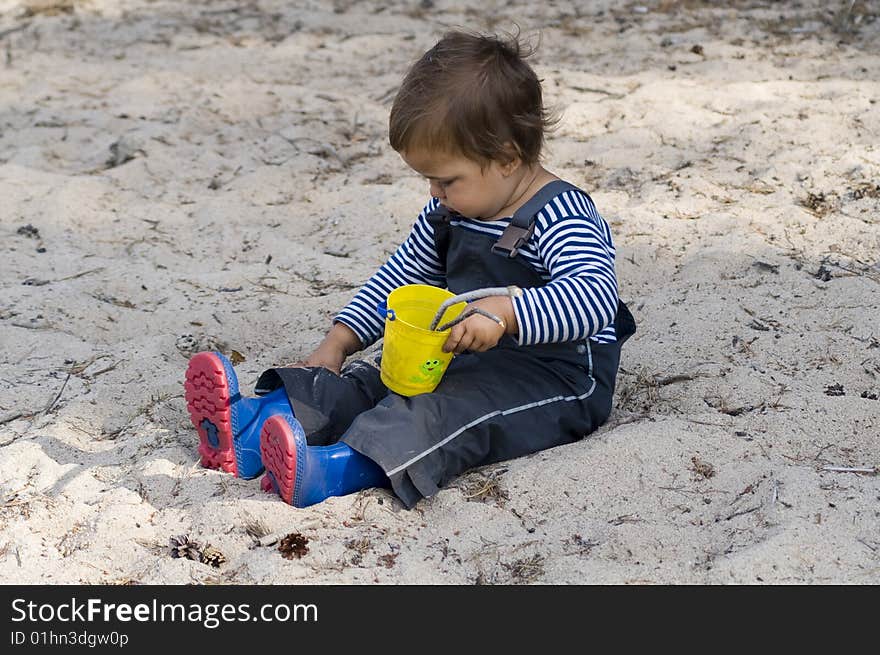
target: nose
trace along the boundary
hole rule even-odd
[[[445,194],[441,185],[436,181],[430,181],[430,192],[431,196],[436,197],[442,200],[445,199]]]

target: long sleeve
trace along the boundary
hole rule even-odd
[[[617,311],[618,293],[614,264],[615,250],[608,225],[598,213],[589,196],[581,192],[566,191],[555,198],[537,214],[531,255],[539,269],[544,269],[549,280],[545,286],[526,289],[521,297],[514,299],[514,308],[519,326],[518,342],[522,345],[577,340],[593,336],[598,341],[614,341],[613,321]]]

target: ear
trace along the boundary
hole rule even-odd
[[[504,145],[504,161],[499,163],[500,169],[503,177],[508,177],[517,171],[522,164],[518,148],[510,142],[506,142]]]

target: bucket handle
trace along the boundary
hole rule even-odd
[[[465,320],[471,316],[478,314],[488,318],[504,328],[506,328],[504,321],[496,315],[477,307],[473,307],[464,311],[456,318],[436,328],[437,332],[442,332]]]
[[[449,307],[460,302],[467,302],[482,298],[494,296],[506,296],[512,298],[522,296],[522,291],[518,286],[511,286],[505,287],[494,287],[475,290],[454,296],[448,299],[441,304],[431,324],[429,329],[443,331],[464,320],[474,314],[479,314],[487,317],[503,326],[501,319],[494,315],[478,308],[474,308],[465,312],[457,318],[439,327],[436,326],[445,312]]]

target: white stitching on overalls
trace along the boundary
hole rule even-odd
[[[469,429],[495,416],[505,416],[548,404],[553,402],[583,400],[589,397],[597,386],[593,374],[593,366],[591,349],[588,344],[588,374],[592,384],[587,392],[578,396],[558,396],[550,398],[505,410],[498,410],[485,415],[460,428],[436,444],[385,474],[390,477],[405,469],[455,438]]]

